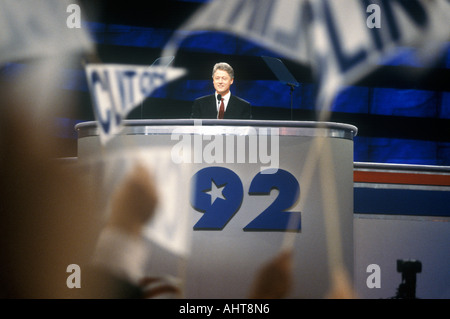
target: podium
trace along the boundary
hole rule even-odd
[[[338,186],[332,191],[336,193],[337,234],[342,244],[342,261],[349,275],[353,274],[353,139],[357,132],[357,128],[349,124],[290,121],[226,120],[203,120],[181,119],[177,120],[126,120],[121,132],[105,146],[101,145],[96,122],[79,123],[76,127],[78,134],[78,159],[82,160],[97,157],[107,158],[112,154],[123,153],[130,149],[158,149],[162,147],[169,148],[171,165],[187,165],[189,178],[180,179],[171,188],[174,193],[176,188],[188,190],[189,196],[186,200],[173,199],[182,214],[189,214],[188,233],[190,237],[190,249],[185,261],[185,298],[246,298],[256,273],[264,263],[276,256],[288,235],[293,240],[294,258],[294,282],[290,298],[322,298],[330,286],[330,258],[323,204],[330,194],[328,187]],[[324,178],[316,164],[311,171],[305,171],[304,166],[313,143],[318,139],[327,141],[331,169]],[[148,270],[149,274],[177,273],[176,257],[154,246]],[[114,179],[109,179],[105,187],[114,188]],[[118,165],[113,172],[120,175],[122,168]],[[163,187],[165,180],[158,180],[157,185]]]

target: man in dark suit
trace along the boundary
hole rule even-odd
[[[194,102],[192,108],[191,118],[208,119],[251,119],[251,104],[248,102],[236,96],[231,94],[230,88],[234,80],[234,70],[230,65],[224,62],[221,62],[214,65],[212,76],[213,80],[213,83],[216,93],[198,98]]]

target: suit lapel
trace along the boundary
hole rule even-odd
[[[216,102],[215,95],[213,94],[209,96],[205,102],[206,102],[203,108],[204,108],[204,112],[206,113],[208,118],[217,118],[217,109],[215,104]]]

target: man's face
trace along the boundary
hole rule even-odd
[[[217,93],[223,95],[227,94],[228,93],[233,82],[233,80],[227,72],[222,70],[218,70],[214,73],[213,77],[213,81],[214,87]]]

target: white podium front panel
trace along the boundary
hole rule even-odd
[[[188,167],[189,178],[183,178],[173,187],[189,191],[188,200],[173,199],[182,214],[189,214],[189,251],[184,264],[164,250],[154,247],[148,273],[162,275],[169,274],[185,277],[185,297],[190,298],[246,298],[256,273],[264,263],[276,256],[288,236],[292,239],[294,252],[294,280],[291,298],[322,298],[330,287],[330,267],[335,261],[330,261],[330,256],[339,256],[349,275],[353,274],[353,139],[357,129],[350,125],[335,123],[235,120],[134,120],[125,122],[123,130],[106,145],[101,146],[95,121],[78,124],[78,156],[80,160],[98,156],[107,160],[110,154],[124,154],[133,149],[143,150],[169,148],[171,156],[171,165]],[[331,164],[328,170],[320,171],[317,157],[310,170],[304,169],[312,147],[316,141],[326,142],[320,156],[326,156]],[[325,200],[331,197],[335,198],[331,211],[336,219],[324,220]],[[337,247],[343,251],[330,253],[330,242],[341,242]],[[113,173],[118,176],[123,175],[122,166],[118,165]],[[102,183],[109,188],[114,187],[114,182]],[[330,232],[326,222],[331,222],[334,231]],[[157,180],[158,185],[163,186],[165,180]],[[181,263],[185,269],[180,272]]]

